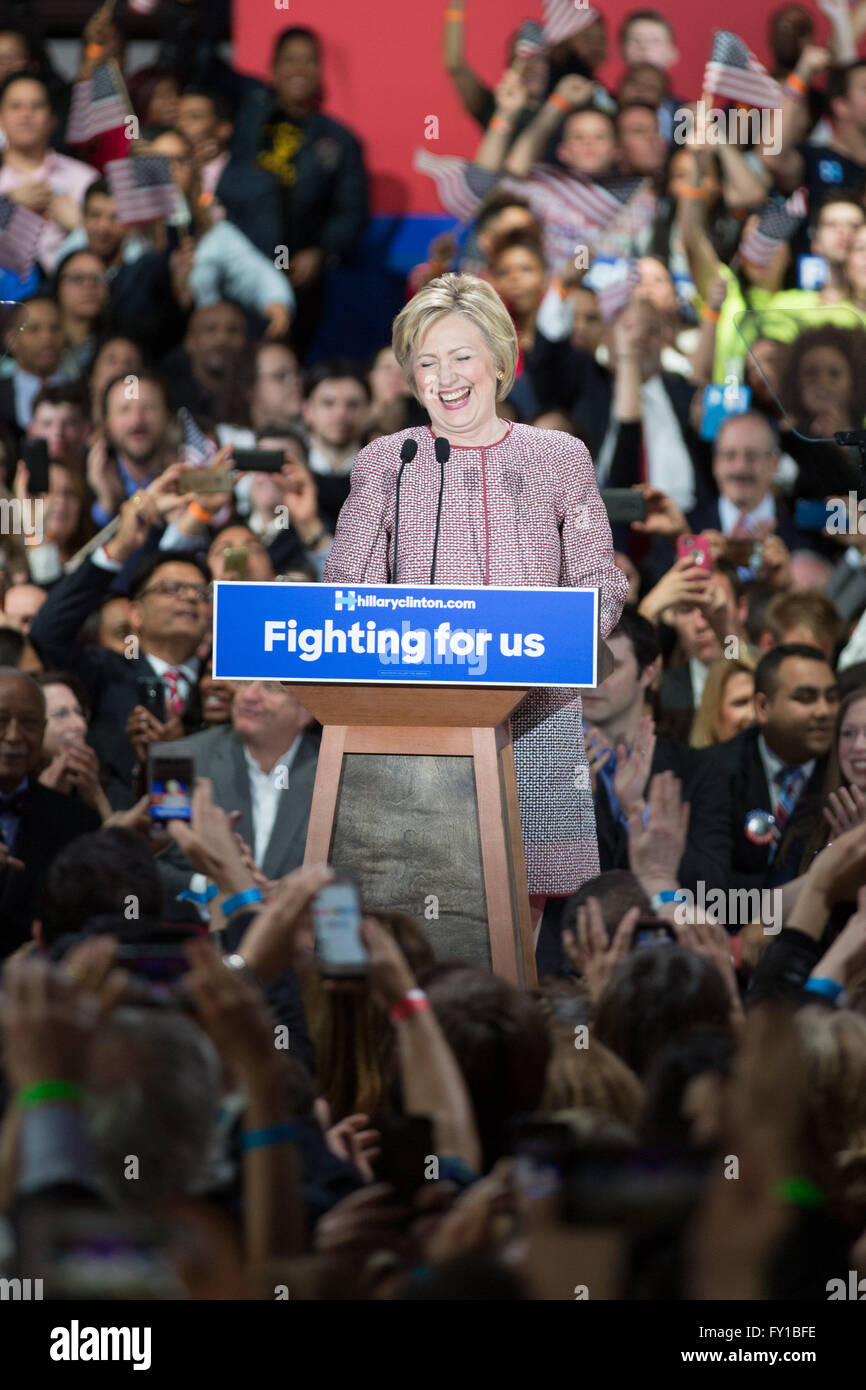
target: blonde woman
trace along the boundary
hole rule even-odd
[[[704,748],[726,741],[754,723],[754,676],[755,664],[748,656],[735,659],[720,658],[709,666],[700,704],[693,722],[690,740],[691,747]]]
[[[353,466],[351,493],[342,510],[324,576],[325,582],[570,587],[595,587],[599,589],[601,634],[605,638],[619,619],[629,582],[616,566],[607,516],[598,491],[592,459],[585,445],[570,435],[510,422],[496,410],[513,385],[518,357],[517,331],[503,303],[490,285],[473,276],[446,274],[428,283],[394,320],[393,349],[412,391],[429,413],[431,425],[380,437],[360,451]],[[595,823],[583,735],[580,697],[574,689],[541,689],[530,693],[512,717],[517,782],[534,925],[539,923],[546,896],[567,896],[599,871]],[[396,481],[403,442],[412,436],[418,452],[402,473],[397,555],[394,547]],[[448,438],[452,450],[441,475],[434,448],[438,436]]]

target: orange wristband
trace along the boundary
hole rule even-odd
[[[90,43],[86,45],[84,52],[85,57],[89,59],[100,58],[105,54],[106,50],[104,45]]]
[[[205,510],[195,501],[191,501],[188,505],[188,512],[198,521],[204,524],[210,525],[213,519],[213,515]]]
[[[489,127],[492,131],[506,133],[511,130],[511,123],[495,114],[490,120]]]
[[[794,72],[787,77],[785,85],[789,87],[794,92],[801,96],[806,96],[809,90],[808,84]]]
[[[449,22],[465,22],[465,16],[464,12],[449,9],[444,12],[444,19]]]
[[[569,113],[574,109],[572,103],[560,94],[554,91],[548,98],[548,103],[554,106],[565,113]]]
[[[720,318],[720,312],[712,309],[711,306],[704,304],[701,309],[700,314],[701,319],[706,322],[717,323]]]
[[[707,201],[709,196],[707,191],[703,189],[687,186],[683,186],[679,191],[677,196],[692,201]]]

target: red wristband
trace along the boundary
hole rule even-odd
[[[403,1021],[415,1013],[430,1011],[431,1007],[429,1000],[423,990],[416,988],[410,991],[390,1009],[390,1016],[393,1022],[397,1023]]]

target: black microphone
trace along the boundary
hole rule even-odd
[[[440,467],[440,481],[433,550],[430,577],[430,584],[435,583],[435,571],[439,536],[444,483],[444,467],[450,457],[451,445],[447,438],[440,436],[435,438],[434,449],[435,455]]]
[[[406,464],[414,459],[418,450],[417,440],[413,437],[409,437],[403,441],[400,454],[401,463],[397,476],[395,506],[394,533],[394,558],[391,582],[396,583],[397,571],[399,516],[400,490],[403,472]]]

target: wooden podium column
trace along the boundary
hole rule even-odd
[[[305,863],[340,859],[334,828],[349,820],[357,843],[365,839],[365,817],[372,845],[375,818],[388,807],[388,766],[392,759],[471,759],[474,776],[474,807],[454,798],[450,807],[409,806],[400,824],[421,857],[426,822],[443,824],[461,846],[478,836],[486,913],[487,957],[494,973],[525,989],[537,982],[509,717],[527,692],[508,688],[466,688],[348,684],[298,684],[293,687],[300,702],[324,725],[306,846]],[[370,905],[406,910],[421,920],[437,946],[436,920],[425,921],[421,902],[388,901],[388,883],[379,886],[385,900]],[[353,755],[369,755],[364,795],[345,773]],[[444,954],[459,954],[459,929]],[[466,954],[478,961],[478,949]]]

